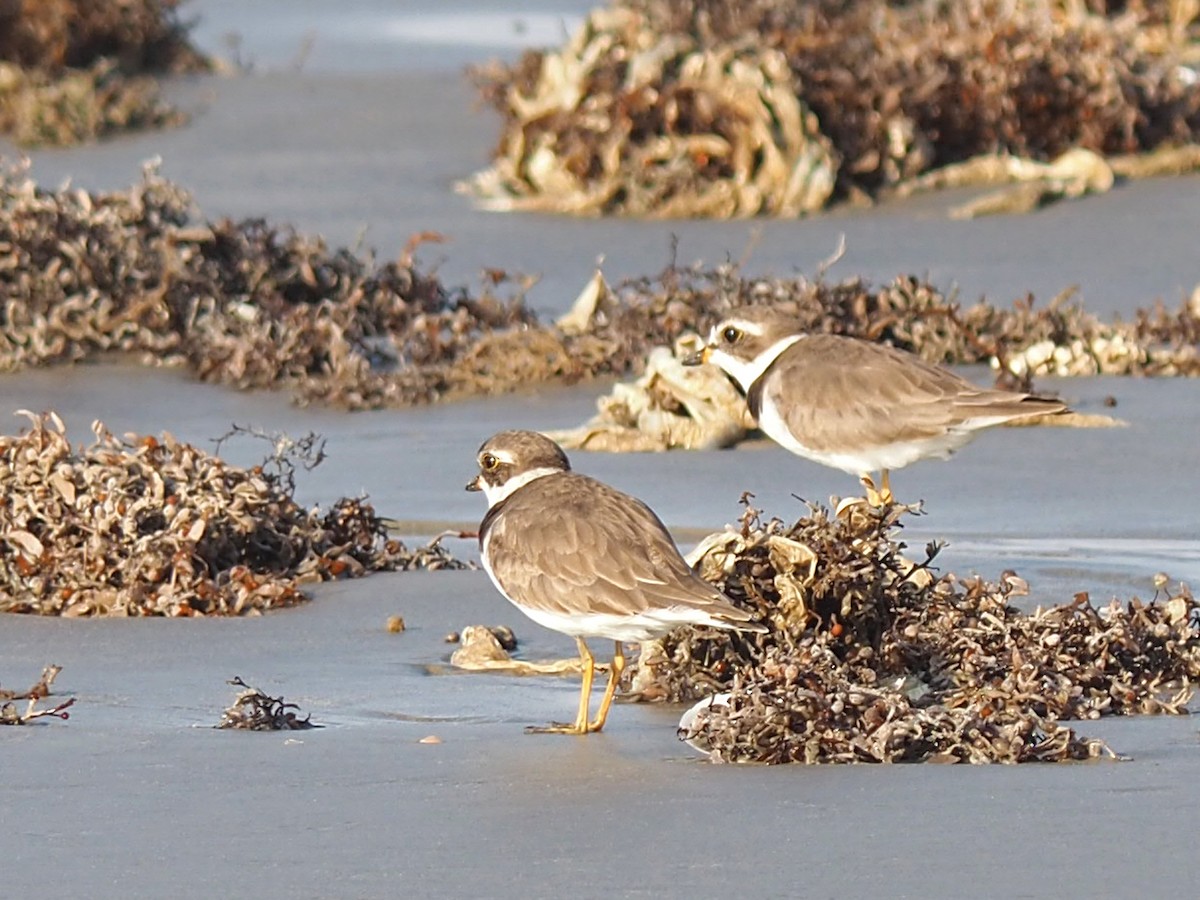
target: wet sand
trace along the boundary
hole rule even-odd
[[[577,687],[572,680],[428,674],[450,655],[442,635],[470,623],[511,624],[528,660],[569,655],[572,642],[520,618],[479,572],[398,574],[318,587],[312,604],[254,619],[83,621],[6,617],[0,624],[0,681],[21,687],[51,661],[65,666],[56,687],[79,698],[70,721],[2,729],[5,787],[0,819],[5,868],[0,895],[18,897],[764,896],[791,897],[1131,896],[1189,895],[1200,768],[1197,726],[1187,718],[1109,720],[1078,725],[1134,758],[1132,762],[1020,767],[715,767],[700,760],[673,736],[678,709],[619,705],[604,734],[583,739],[523,735],[521,727],[570,713]],[[369,52],[344,35],[300,73],[268,68],[286,55],[286,36],[269,31],[271,0],[261,0],[262,32],[248,30],[242,47],[266,61],[259,75],[179,84],[172,90],[197,112],[189,128],[75,150],[34,153],[34,176],[48,184],[67,176],[88,189],[126,186],[141,160],[160,153],[165,173],[193,189],[206,216],[261,216],[324,234],[333,245],[364,239],[387,258],[416,230],[443,230],[453,242],[424,251],[451,284],[470,280],[485,265],[544,273],[531,301],[544,310],[563,310],[603,253],[610,277],[656,272],[678,234],[681,260],[736,258],[757,232],[750,272],[812,271],[845,231],[851,248],[836,272],[883,280],[910,271],[1002,302],[1032,290],[1045,299],[1074,282],[1096,312],[1129,311],[1160,296],[1173,304],[1199,280],[1200,178],[1149,181],[1030,216],[959,224],[944,218],[947,196],[795,223],[631,223],[485,215],[448,190],[451,181],[484,163],[495,123],[469,111],[470,94],[450,64],[488,51],[473,44],[444,52],[384,40],[383,0],[350,3],[378,35]],[[1012,429],[987,434],[949,463],[921,463],[896,475],[899,496],[925,499],[927,514],[908,525],[910,544],[948,538],[943,568],[992,575],[1013,566],[1032,583],[1033,601],[1061,602],[1081,588],[1097,597],[1150,595],[1155,571],[1200,584],[1195,484],[1200,407],[1195,382],[1086,379],[1044,382],[1084,411],[1097,412],[1110,394],[1130,427],[1118,430]],[[0,377],[0,418],[21,407],[58,410],[78,443],[95,417],[117,432],[168,430],[205,448],[232,423],[327,435],[330,462],[299,480],[299,500],[322,504],[359,491],[420,534],[479,521],[482,500],[463,491],[479,440],[501,427],[565,428],[588,417],[601,385],[416,410],[348,415],[193,383],[181,374],[104,365]],[[730,452],[625,456],[574,454],[576,466],[646,498],[685,542],[738,516],[737,495],[749,488],[769,513],[789,518],[803,509],[792,493],[820,501],[854,487],[850,479],[762,444]],[[244,734],[211,729],[236,691],[223,682],[234,675],[297,703],[327,728],[297,733]],[[226,454],[244,464],[262,457],[261,448],[241,442]],[[317,4],[298,4],[297,20],[327,25]],[[388,635],[384,620],[401,613],[409,630]],[[218,15],[229,0],[209,0],[194,11]]]

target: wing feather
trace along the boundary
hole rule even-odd
[[[555,614],[571,614],[585,604],[589,613],[632,615],[664,609],[694,608],[731,621],[746,621],[749,616],[730,604],[720,591],[694,574],[683,559],[659,518],[642,502],[587,476],[567,472],[535,479],[505,500],[502,514],[493,517],[486,536],[490,571],[504,593],[524,607]]]
[[[763,388],[779,409],[785,410],[788,427],[814,450],[824,452],[933,438],[952,429],[972,430],[1007,420],[1063,411],[1064,404],[1019,393],[981,388],[949,370],[926,362],[913,355],[883,345],[832,335],[811,335],[791,347],[778,359],[778,376],[770,378]]]

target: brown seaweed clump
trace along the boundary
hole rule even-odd
[[[63,145],[84,142],[131,129],[173,126],[186,118],[160,98],[154,75],[208,70],[212,64],[187,42],[187,26],[177,17],[178,0],[124,0],[118,3],[99,3],[86,0],[3,0],[0,4],[0,132],[9,134],[20,145]]]
[[[236,676],[227,683],[242,688],[233,704],[223,712],[217,728],[261,731],[300,730],[324,727],[311,721],[311,714],[300,719],[298,704],[285,702],[283,697],[272,697],[259,690],[248,685],[240,677]]]
[[[1023,612],[1010,601],[1028,590],[1023,580],[1010,571],[995,582],[936,575],[931,566],[939,547],[930,544],[919,564],[906,558],[897,535],[908,507],[872,508],[860,502],[844,503],[838,516],[816,505],[790,528],[747,507],[740,531],[714,535],[696,550],[701,572],[772,626],[765,635],[734,635],[683,627],[645,650],[631,681],[643,699],[691,700],[728,692],[694,711],[683,737],[709,750],[713,760],[750,762],[1014,762],[1089,758],[1107,751],[1100,742],[1078,738],[1062,721],[1113,715],[1184,712],[1200,672],[1200,611],[1184,585],[1151,600],[1095,606],[1084,593],[1063,605]]]
[[[68,720],[71,714],[67,711],[75,702],[75,698],[70,698],[49,708],[38,708],[38,703],[52,694],[52,684],[63,667],[53,664],[44,667],[38,681],[25,691],[17,691],[0,688],[0,700],[4,701],[0,708],[0,725],[23,725],[39,718],[50,717]],[[28,700],[27,706],[23,712],[13,701]]]
[[[73,450],[58,415],[25,413],[32,426],[20,436],[0,436],[0,478],[6,487],[0,498],[0,611],[69,616],[184,616],[248,614],[301,602],[302,584],[380,571],[463,566],[437,544],[413,551],[391,538],[365,499],[341,499],[327,512],[301,509],[280,476],[259,466],[244,470],[167,435],[117,438],[96,422],[92,446]]]
[[[506,302],[489,293],[476,299],[463,290],[450,290],[406,259],[378,265],[345,249],[331,250],[321,240],[258,220],[198,222],[187,193],[148,166],[143,181],[126,193],[94,194],[74,189],[45,192],[15,169],[0,175],[0,370],[81,360],[104,353],[133,353],[148,363],[186,366],[200,379],[243,388],[284,387],[300,402],[321,402],[353,409],[423,403],[449,395],[511,390],[522,381],[543,381],[579,373],[563,347],[544,331],[522,332],[534,319],[517,298]]]
[[[830,200],[873,198],[930,171],[983,156],[1049,162],[1074,151],[1109,157],[1195,142],[1200,134],[1200,87],[1193,68],[1200,45],[1200,10],[1192,3],[1085,4],[1060,0],[1008,3],[997,0],[823,0],[802,4],[784,0],[618,0],[595,11],[560,50],[528,52],[515,66],[496,64],[474,72],[482,95],[504,118],[492,166],[461,186],[490,208],[647,216],[793,216],[820,209]],[[1096,188],[1093,178],[1056,188],[1067,195]]]
[[[1140,312],[1132,323],[1103,323],[1066,297],[1036,308],[1030,297],[1005,308],[983,302],[967,308],[923,280],[904,276],[878,289],[856,278],[830,284],[822,278],[748,276],[735,265],[678,267],[609,287],[601,275],[592,279],[573,312],[557,324],[542,324],[522,301],[529,280],[494,271],[478,295],[444,284],[412,261],[415,245],[438,235],[418,234],[396,261],[382,263],[260,219],[211,222],[199,219],[186,192],[148,167],[142,182],[125,192],[91,193],[78,189],[42,190],[20,170],[0,168],[0,372],[91,359],[107,354],[131,355],[147,364],[185,367],[202,380],[248,389],[282,388],[301,403],[317,402],[349,409],[394,407],[642,372],[654,347],[671,347],[685,332],[704,331],[732,306],[768,303],[794,307],[801,323],[815,329],[892,342],[941,363],[992,361],[1018,379],[1041,374],[1105,374],[1192,375],[1199,373],[1200,293],[1174,312],[1162,306]],[[1036,354],[1023,363],[1017,357],[1036,346]]]
[[[833,282],[821,278],[747,276],[734,264],[713,267],[670,267],[654,278],[629,279],[614,287],[588,288],[573,311],[561,323],[569,335],[571,354],[595,373],[616,374],[641,370],[653,347],[672,347],[681,335],[691,332],[703,335],[734,307],[766,305],[794,312],[799,327],[806,332],[843,334],[900,347],[938,364],[992,364],[1005,379],[1024,379],[1037,375],[1139,374],[1161,376],[1200,376],[1200,289],[1172,312],[1161,304],[1138,311],[1132,322],[1102,322],[1068,292],[1039,307],[1030,295],[1004,307],[981,301],[969,307],[921,279],[903,275],[877,289],[859,277]]]

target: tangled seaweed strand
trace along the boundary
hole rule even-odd
[[[123,0],[119,3],[86,2],[82,0],[8,0],[0,5],[0,129],[23,145],[61,145],[78,143],[132,129],[170,126],[187,119],[159,97],[157,82],[148,74],[206,71],[211,65],[187,40],[187,28],[177,17],[178,0]]]
[[[381,571],[463,566],[438,544],[413,551],[391,538],[370,505],[361,499],[341,499],[326,513],[302,510],[276,476],[258,467],[242,470],[168,435],[115,437],[99,423],[94,423],[95,443],[83,450],[73,451],[58,416],[26,413],[32,425],[23,435],[0,437],[0,476],[6,488],[0,499],[0,611],[68,616],[233,615],[292,605],[305,599],[302,584]]]
[[[474,72],[482,95],[504,118],[493,167],[463,187],[497,208],[536,208],[578,213],[671,216],[793,215],[818,209],[830,198],[874,197],[925,172],[987,153],[1049,161],[1075,147],[1113,156],[1195,141],[1200,134],[1200,84],[1183,64],[1200,43],[1195,5],[1166,2],[1089,4],[1042,0],[1012,4],[996,0],[823,0],[798,4],[789,0],[622,0],[592,13],[576,35],[559,51],[529,52],[514,66],[495,64]],[[823,192],[803,192],[804,202],[793,202],[797,181],[831,182]]]
[[[1142,713],[1182,713],[1200,674],[1200,615],[1193,595],[1182,585],[1165,597],[1095,608],[1084,593],[1065,605],[1023,613],[1009,601],[1026,590],[1023,580],[1008,572],[997,582],[934,575],[930,567],[939,547],[931,544],[919,565],[905,558],[897,535],[906,507],[872,508],[856,502],[834,517],[817,505],[790,528],[747,507],[740,532],[714,536],[702,546],[701,571],[741,605],[754,610],[772,627],[766,635],[733,635],[682,627],[662,640],[660,652],[648,652],[632,679],[643,699],[693,700],[729,690],[729,702],[700,709],[686,737],[707,746],[715,760],[770,762],[1013,762],[1090,758],[1107,751],[1099,741],[1080,739],[1060,721]]]
[[[263,731],[300,730],[324,727],[311,721],[311,714],[302,719],[298,715],[299,705],[283,701],[283,697],[272,697],[259,690],[248,685],[240,677],[236,676],[227,683],[244,689],[238,695],[233,704],[223,712],[217,728]]]

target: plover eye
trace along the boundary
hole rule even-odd
[[[484,453],[480,459],[480,465],[483,470],[488,471],[495,470],[499,465],[499,459],[494,455],[490,453]]]
[[[728,344],[735,344],[741,339],[742,335],[741,330],[734,326],[728,326],[723,329],[721,335],[723,340]]]

